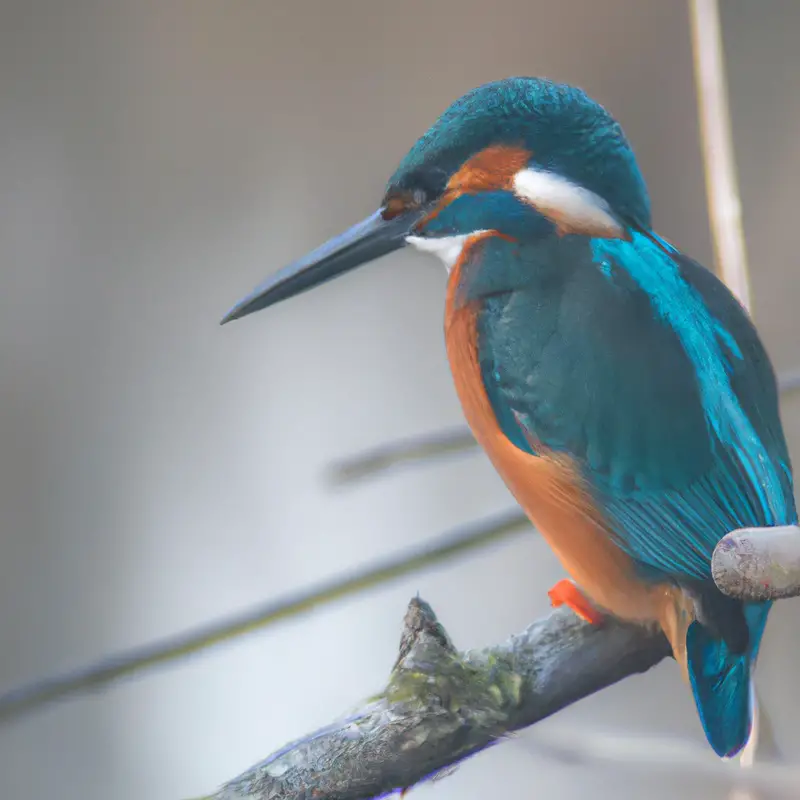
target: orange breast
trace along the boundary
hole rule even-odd
[[[534,442],[537,456],[524,452],[512,444],[501,431],[486,393],[477,357],[476,326],[477,302],[462,304],[457,296],[463,263],[469,248],[477,246],[481,239],[495,234],[489,232],[468,243],[450,274],[445,317],[445,334],[447,353],[457,392],[467,421],[473,433],[514,496],[568,573],[597,606],[622,619],[643,622],[658,621],[673,645],[673,650],[685,669],[685,630],[694,615],[683,593],[671,585],[645,583],[639,579],[628,556],[612,542],[600,513],[593,503],[575,467],[565,455],[544,451],[540,444]]]

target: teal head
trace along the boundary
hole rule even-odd
[[[579,89],[540,78],[510,78],[478,87],[454,102],[413,146],[389,181],[379,209],[358,224],[272,276],[241,301],[222,319],[223,324],[277,303],[409,244],[439,256],[449,268],[467,239],[478,232],[490,230],[524,241],[556,232],[618,237],[630,226],[650,228],[649,197],[633,153],[618,123],[606,110]]]

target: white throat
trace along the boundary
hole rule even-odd
[[[448,274],[458,261],[465,248],[473,238],[485,233],[482,229],[466,234],[443,237],[428,237],[410,236],[406,237],[406,242],[422,252],[430,253],[438,257],[443,262]]]

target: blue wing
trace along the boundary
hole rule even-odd
[[[698,712],[709,743],[719,755],[734,755],[747,743],[751,727],[751,674],[771,604],[743,604],[721,595],[710,578],[710,560],[716,543],[731,529],[796,522],[790,461],[780,421],[775,376],[761,342],[744,310],[715,276],[649,232],[632,230],[627,240],[592,240],[577,236],[513,246],[493,237],[462,268],[462,298],[479,301],[478,350],[484,384],[502,431],[515,445],[532,453],[531,438],[545,448],[568,453],[578,465],[617,542],[649,578],[678,582],[694,594],[698,616],[686,634],[687,667]]]
[[[750,319],[725,286],[710,272],[650,233],[633,231],[629,240],[593,240],[576,236],[514,248],[494,238],[477,254],[481,268],[465,271],[467,299],[482,299],[478,322],[478,346],[484,382],[502,430],[520,448],[531,450],[523,427],[548,449],[566,452],[576,461],[619,543],[645,571],[679,580],[707,581],[713,549],[723,534],[738,527],[786,524],[796,521],[789,457],[779,417],[776,383],[772,367]]]

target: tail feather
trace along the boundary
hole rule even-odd
[[[686,647],[689,676],[699,716],[709,743],[720,757],[736,756],[746,745],[751,733],[753,712],[751,679],[771,603],[749,603],[743,607],[749,633],[749,644],[744,652],[737,654],[720,638],[696,621],[689,626],[686,637]]]

